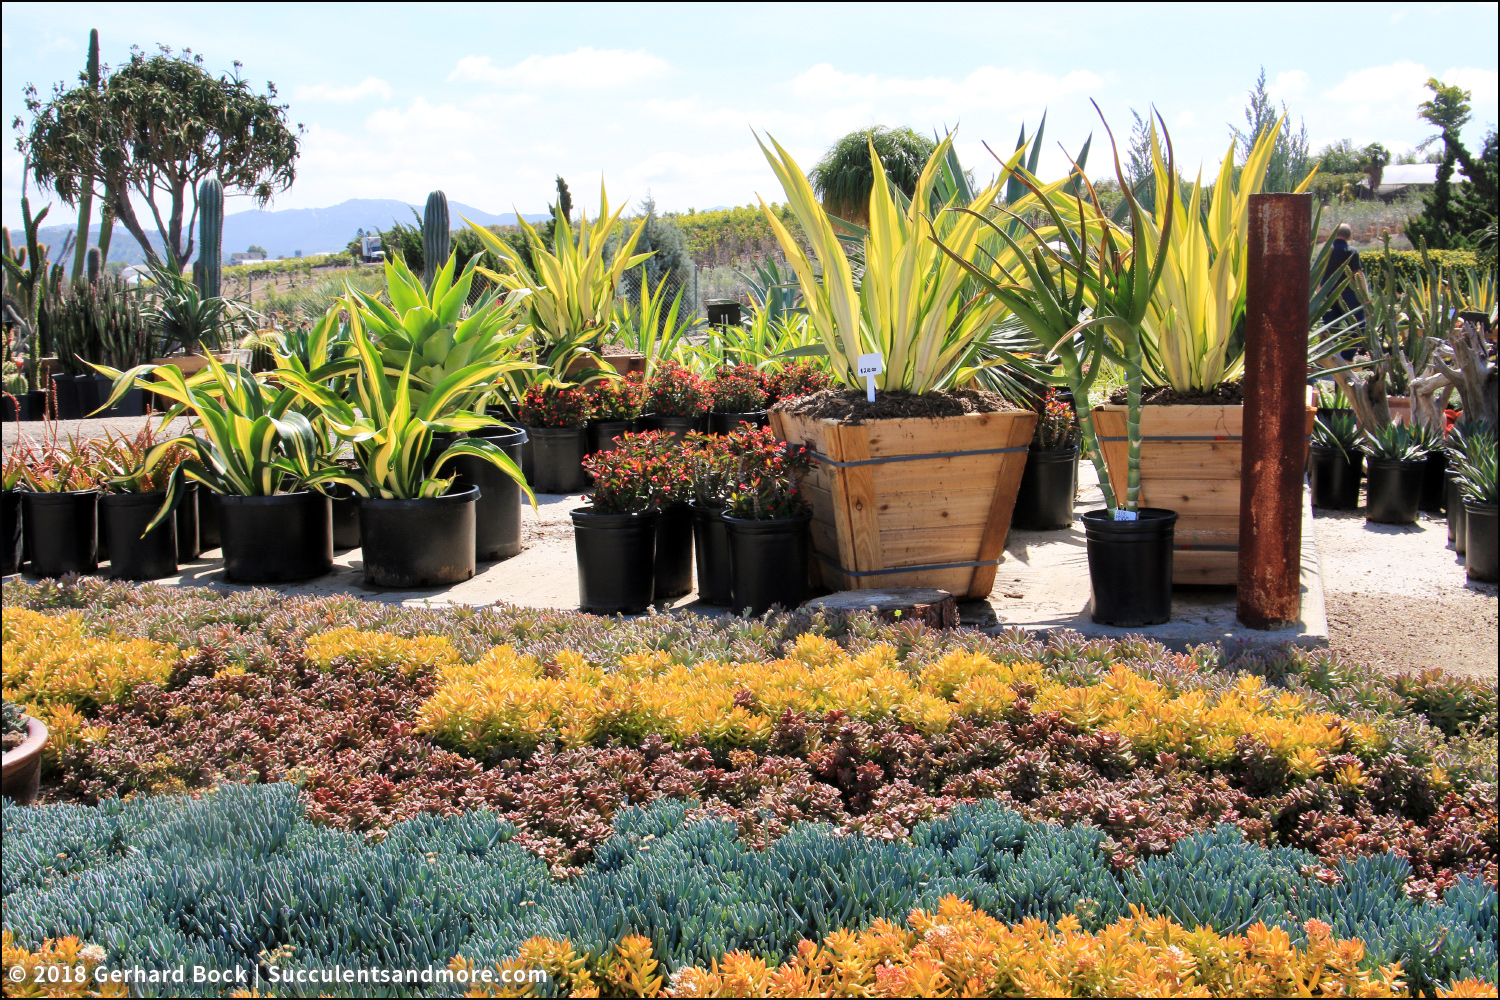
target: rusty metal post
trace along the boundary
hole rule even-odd
[[[1247,289],[1245,324],[1246,345],[1238,565],[1238,619],[1249,628],[1270,629],[1300,619],[1300,568],[1303,482],[1306,453],[1306,407],[1311,251],[1311,194],[1258,194],[1250,196]]]

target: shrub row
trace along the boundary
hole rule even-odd
[[[70,935],[105,948],[111,965],[257,967],[268,954],[293,967],[445,966],[455,955],[480,964],[515,956],[531,937],[567,941],[581,955],[608,956],[632,934],[645,938],[666,975],[741,951],[773,965],[798,957],[800,943],[937,908],[951,894],[1005,923],[1077,919],[1080,929],[1097,934],[1138,911],[1222,934],[1237,934],[1259,922],[1284,931],[1290,945],[1318,948],[1317,920],[1337,937],[1362,941],[1366,970],[1400,961],[1406,980],[1422,990],[1468,978],[1495,981],[1497,920],[1495,891],[1470,879],[1458,879],[1441,904],[1417,903],[1401,891],[1407,862],[1389,853],[1339,863],[1334,878],[1318,878],[1315,857],[1301,850],[1253,846],[1227,826],[1183,839],[1166,854],[1119,873],[1110,867],[1100,831],[1032,823],[993,804],[959,806],[946,817],[917,825],[908,843],[841,835],[824,824],[800,824],[763,851],[745,845],[731,824],[703,817],[687,803],[622,810],[592,866],[571,881],[553,881],[545,865],[513,841],[514,829],[489,810],[398,823],[380,843],[308,823],[292,786],[227,786],[200,799],[163,796],[99,807],[3,808],[5,922],[19,944],[30,948]]]

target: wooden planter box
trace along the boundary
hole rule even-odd
[[[179,354],[152,358],[150,363],[154,365],[175,365],[186,377],[208,368],[209,363],[207,356],[200,354]],[[238,363],[249,366],[251,350],[231,350],[214,353],[213,357],[222,364]]]
[[[1243,406],[1182,405],[1141,407],[1140,506],[1175,510],[1179,517],[1174,531],[1173,585],[1237,585],[1238,573],[1240,494]],[[1123,498],[1128,464],[1126,407],[1119,404],[1094,408],[1094,418],[1112,485]],[[1310,435],[1317,410],[1308,406],[1306,428]]]
[[[803,485],[812,508],[813,578],[833,590],[904,587],[936,588],[962,598],[984,598],[990,593],[1003,549],[1037,415],[1022,411],[937,418],[875,420],[859,426],[805,418],[772,410],[771,425],[781,439],[810,446],[820,458]]]
[[[646,365],[646,356],[638,353],[625,353],[627,354],[599,355],[604,367],[613,369],[622,376],[633,374],[644,374]],[[591,360],[579,359],[570,363],[564,374],[564,378],[569,379],[588,368],[598,367]]]

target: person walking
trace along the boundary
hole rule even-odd
[[[1349,247],[1348,242],[1352,235],[1352,228],[1346,223],[1340,223],[1335,230],[1323,278],[1325,282],[1337,276],[1342,268],[1347,270],[1350,280],[1337,299],[1333,301],[1323,318],[1325,323],[1331,323],[1346,315],[1350,314],[1362,333],[1364,329],[1364,311],[1360,303],[1360,295],[1356,293],[1355,286],[1368,298],[1368,290],[1359,253]],[[1340,353],[1346,361],[1353,359],[1356,350],[1352,348]]]

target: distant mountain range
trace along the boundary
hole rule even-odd
[[[226,261],[231,253],[244,251],[253,244],[264,248],[272,258],[330,252],[345,249],[361,227],[367,231],[389,228],[394,220],[409,224],[415,222],[411,211],[421,212],[421,207],[390,199],[351,199],[335,206],[315,209],[251,210],[225,216],[223,250]],[[516,213],[493,214],[458,202],[450,202],[450,217],[456,229],[464,217],[482,225],[515,225]],[[132,235],[117,223],[111,240],[109,260],[124,263],[144,263],[144,252]],[[43,226],[38,232],[39,241],[49,246],[49,257],[56,262],[67,234],[75,230],[75,225]],[[547,213],[521,213],[529,223],[548,219]],[[91,228],[90,245],[96,245],[101,227],[97,223]],[[156,251],[161,253],[161,241],[147,224]],[[13,230],[13,240],[21,235]]]

